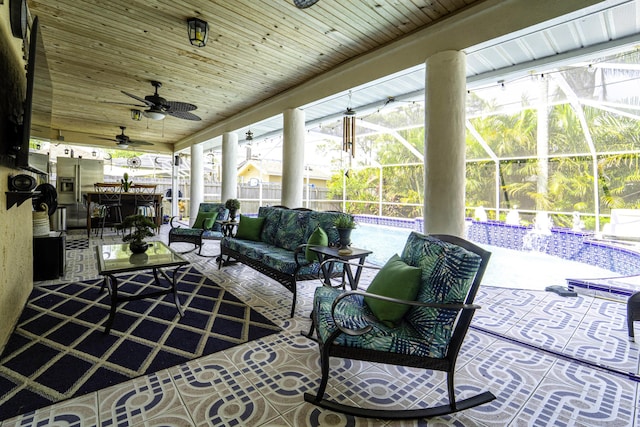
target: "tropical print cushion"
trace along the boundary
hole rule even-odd
[[[308,236],[305,237],[308,223],[308,219],[310,212],[306,211],[288,210],[282,210],[275,240],[275,245],[281,248],[291,250],[295,250],[298,246],[307,242]]]
[[[337,246],[339,242],[339,236],[334,224],[335,219],[343,213],[336,212],[327,212],[311,211],[309,217],[305,239],[306,241],[317,227],[321,227],[327,234],[329,245]]]
[[[264,217],[265,221],[263,225],[261,237],[261,241],[266,243],[275,245],[276,239],[276,234],[278,230],[279,226],[280,217],[283,209],[279,208],[269,207],[259,207],[258,217]]]
[[[439,303],[463,303],[466,298],[480,265],[481,259],[478,255],[468,251],[461,247],[427,236],[412,231],[402,252],[402,258],[407,264],[422,268],[422,283],[416,301]],[[422,307],[411,307],[405,318],[413,327],[425,333],[425,339],[432,343],[434,354],[444,354],[448,346],[457,314],[456,310],[441,309]]]
[[[185,228],[179,227],[181,228],[175,228],[170,230],[170,233],[174,235],[191,236],[198,236],[204,231],[201,229],[189,228]]]
[[[273,245],[268,244],[264,242],[260,242],[244,240],[240,240],[228,237],[224,237],[221,241],[221,246],[229,248],[249,258],[260,261],[264,258],[265,254],[273,250],[274,249]]]
[[[219,240],[223,237],[223,233],[219,231],[211,231],[205,230],[202,236],[203,239],[218,240]]]
[[[432,349],[431,343],[425,339],[423,334],[413,328],[411,324],[404,320],[396,327],[390,327],[378,321],[360,296],[354,296],[343,299],[336,307],[336,319],[340,326],[358,329],[370,324],[373,328],[366,334],[359,336],[351,336],[343,333],[338,336],[334,343],[343,346],[376,350],[425,357],[425,356],[440,358],[445,355],[438,348]],[[314,300],[314,309],[319,338],[324,343],[337,328],[331,314],[332,303],[343,290],[324,286],[316,288]]]

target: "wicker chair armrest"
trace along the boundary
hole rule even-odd
[[[368,296],[366,297],[412,306],[425,307],[455,310],[475,310],[480,308],[480,306],[475,304],[455,303],[427,303],[423,302],[398,299],[375,294],[359,290],[345,291],[337,297],[332,304],[331,315],[335,324],[340,331],[351,336],[357,336],[362,335],[368,332],[372,329],[372,325],[367,325],[359,329],[351,329],[340,325],[335,316],[335,311],[338,304],[344,299],[353,295]]]

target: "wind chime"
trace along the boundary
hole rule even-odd
[[[356,112],[350,107],[351,101],[351,91],[349,94],[349,105],[343,116],[343,151],[350,153],[352,157],[355,157],[355,142],[356,134],[355,135],[356,116],[355,118]]]

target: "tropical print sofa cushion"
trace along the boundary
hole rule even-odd
[[[293,251],[300,245],[306,243],[308,239],[306,232],[308,224],[308,220],[310,212],[308,211],[286,210],[282,210],[278,227],[276,234],[275,243],[276,246]]]
[[[360,336],[351,336],[343,333],[339,335],[335,342],[336,344],[351,347],[369,349],[424,357],[424,356],[440,358],[444,356],[439,346],[432,348],[432,343],[427,340],[424,335],[405,320],[395,327],[390,327],[376,320],[374,315],[365,303],[363,296],[354,296],[343,299],[336,307],[336,320],[341,326],[356,329],[371,325],[372,329],[367,333]],[[314,299],[314,309],[317,314],[317,329],[320,340],[324,343],[337,328],[331,313],[332,304],[336,297],[344,291],[326,286],[316,288]]]
[[[279,226],[280,217],[283,209],[279,208],[269,207],[259,207],[258,217],[264,217],[265,221],[263,225],[261,236],[261,241],[269,244],[276,245],[276,236]]]
[[[232,238],[228,237],[224,237],[221,241],[221,246],[229,248],[249,258],[259,261],[264,264],[277,271],[289,274],[294,274],[297,265],[294,258],[295,252],[287,249],[281,248],[262,242],[257,242]],[[297,273],[298,276],[307,275],[311,275],[319,277],[320,271],[320,264],[316,262],[310,263],[306,261],[304,250],[298,253],[298,262],[302,266]],[[334,271],[338,273],[342,272],[342,264],[338,264],[334,266]]]
[[[424,302],[441,303],[463,303],[466,298],[480,265],[481,259],[478,255],[468,251],[456,245],[441,241],[435,238],[412,232],[408,238],[401,257],[407,264],[422,268],[421,284],[416,300]],[[457,312],[456,310],[440,309],[424,307],[412,307],[404,318],[416,329],[423,332],[427,341],[431,343],[433,354],[445,354],[450,340]]]
[[[222,239],[223,235],[223,233],[219,231],[210,231],[206,230],[202,235],[202,239],[218,240]]]
[[[247,257],[255,260],[262,261],[266,253],[274,250],[274,246],[264,242],[260,242],[236,239],[228,237],[224,237],[221,241],[221,246],[229,248]]]
[[[305,241],[308,239],[318,226],[322,228],[327,234],[329,245],[336,246],[339,242],[339,236],[334,224],[335,219],[342,213],[334,212],[325,212],[313,211],[308,213],[310,214],[305,237],[306,237]]]

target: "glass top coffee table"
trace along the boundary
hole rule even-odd
[[[105,245],[96,245],[96,253],[99,274],[104,277],[100,292],[107,288],[111,298],[110,314],[105,326],[105,333],[109,333],[115,316],[117,303],[161,296],[172,293],[175,304],[179,314],[183,317],[183,311],[177,295],[177,277],[179,269],[183,266],[190,264],[189,261],[160,241],[151,241],[146,252],[141,254],[133,254],[129,249],[129,243]],[[161,290],[133,295],[119,295],[117,274],[137,272],[152,269],[156,286],[164,288],[159,276],[162,275],[169,283],[169,287]],[[171,278],[164,269],[174,268]]]

